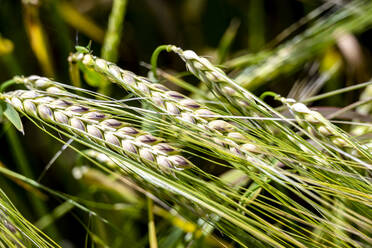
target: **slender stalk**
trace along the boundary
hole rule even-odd
[[[157,73],[157,66],[158,58],[161,52],[165,50],[167,50],[168,52],[169,46],[170,45],[161,45],[156,48],[152,54],[151,59],[152,72],[156,80],[157,78],[158,80]]]
[[[156,233],[155,223],[154,219],[153,210],[153,202],[151,198],[149,197],[147,197],[148,215],[148,226],[149,232],[148,230],[149,236],[149,240],[150,248],[158,248]]]
[[[102,48],[102,57],[107,60],[113,62],[117,62],[119,50],[119,46],[122,35],[123,26],[125,17],[126,9],[127,4],[128,0],[114,0],[111,13],[109,19],[108,28],[106,33]]]
[[[114,0],[111,13],[109,19],[108,27],[103,44],[101,53],[103,58],[114,63],[117,62],[119,55],[119,47],[120,41],[122,37],[122,33],[125,16],[127,3],[127,0]],[[106,80],[100,82],[100,87],[99,91],[107,95],[110,95],[111,88],[111,84]]]
[[[236,36],[240,23],[237,19],[233,19],[230,23],[229,27],[226,30],[220,41],[219,48],[218,46],[217,52],[218,54],[217,59],[217,63],[219,64],[225,61],[226,57],[227,57],[232,44]]]
[[[10,80],[9,80],[5,82],[0,85],[0,92],[4,92],[5,89],[12,85],[16,84],[16,81],[12,79]]]

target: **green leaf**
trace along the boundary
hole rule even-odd
[[[4,113],[3,114],[18,130],[24,134],[24,131],[22,123],[20,117],[18,113],[10,104],[5,102],[1,102],[0,105],[0,113]]]

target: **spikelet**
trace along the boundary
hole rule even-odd
[[[372,127],[370,126],[368,126],[354,125],[351,131],[352,134],[356,136],[360,136],[365,134],[372,133]],[[356,108],[356,111],[361,114],[364,115],[369,116],[367,115],[372,115],[372,104],[371,102],[368,104],[364,104]],[[368,85],[363,91],[360,96],[360,101],[364,101],[368,100],[372,98],[372,85]]]
[[[193,165],[187,159],[180,155],[178,151],[161,139],[141,130],[135,128],[129,124],[117,119],[109,114],[103,113],[96,109],[77,104],[71,99],[58,98],[49,96],[47,92],[43,93],[30,90],[19,90],[2,94],[6,101],[12,105],[18,110],[34,118],[38,118],[63,128],[68,131],[98,143],[102,144],[115,151],[126,155],[130,157],[138,157],[145,163],[150,165],[155,164],[165,171],[170,168],[179,169],[189,168]]]
[[[262,110],[258,103],[255,100],[253,94],[245,90],[242,90],[242,88],[227,76],[224,71],[219,68],[215,66],[207,59],[203,57],[198,56],[194,51],[190,50],[185,50],[185,51],[178,47],[170,45],[167,50],[172,51],[180,56],[180,57],[186,64],[187,69],[194,75],[202,81],[206,83],[211,87],[220,91],[219,94],[225,96],[223,97],[229,96],[229,99],[237,104],[242,107],[253,107],[258,108]],[[238,87],[241,91],[237,92]],[[214,87],[218,85],[218,88]]]
[[[338,147],[343,148],[348,148],[352,147],[351,145],[336,128],[333,124],[332,124],[323,116],[319,112],[309,109],[305,104],[297,102],[294,99],[281,97],[277,97],[278,100],[287,105],[294,115],[300,125],[304,128],[310,133],[318,137],[328,138],[332,143]]]

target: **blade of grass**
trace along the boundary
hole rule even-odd
[[[109,19],[108,25],[108,29],[107,29],[102,47],[101,55],[105,59],[112,62],[117,62],[119,55],[119,47],[120,41],[122,37],[122,33],[124,22],[127,4],[128,0],[113,0],[112,10]],[[108,95],[110,94],[111,84],[106,80],[101,82],[99,91]]]
[[[23,0],[24,14],[24,19],[25,25],[30,41],[31,47],[34,53],[40,64],[44,74],[49,77],[54,77],[53,61],[50,55],[49,43],[46,37],[46,35],[40,20],[38,1],[35,2],[27,0]]]
[[[112,11],[109,18],[108,28],[106,33],[102,47],[102,51],[101,53],[103,58],[114,63],[117,62],[119,54],[119,47],[120,41],[122,37],[122,33],[125,16],[127,4],[128,0],[113,0]]]
[[[217,64],[219,64],[225,61],[233,42],[235,38],[241,22],[236,19],[233,19],[230,23],[229,27],[227,28],[220,41],[219,46],[217,50]]]
[[[150,248],[158,248],[158,246],[156,234],[156,229],[154,220],[153,209],[153,203],[151,198],[147,197],[148,216],[148,222],[149,244]]]

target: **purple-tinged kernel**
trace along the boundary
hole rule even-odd
[[[148,144],[152,144],[158,141],[159,139],[149,134],[145,135],[142,135],[137,138],[138,141],[144,143]]]
[[[87,125],[87,132],[91,135],[99,139],[103,139],[103,136],[101,130],[100,130],[96,127],[92,125]]]
[[[41,118],[45,120],[52,121],[54,121],[53,114],[52,110],[48,107],[42,104],[37,107],[38,108],[38,112]]]
[[[82,121],[74,117],[70,119],[70,125],[74,128],[82,131],[85,132],[85,126]]]

